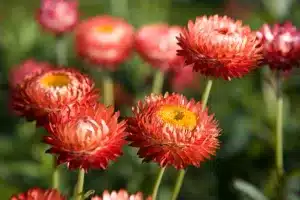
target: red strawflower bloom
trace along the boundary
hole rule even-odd
[[[257,32],[258,37],[262,39],[264,50],[264,64],[269,64],[270,68],[274,70],[281,70],[286,71],[291,69],[295,66],[299,66],[300,62],[300,33],[295,26],[293,26],[289,21],[281,25],[276,23],[272,28],[268,24],[264,24],[259,32]]]
[[[165,71],[171,68],[176,68],[184,66],[184,59],[180,56],[177,55],[177,51],[180,47],[178,46],[176,37],[178,37],[182,32],[182,28],[178,26],[169,26],[166,24],[152,24],[150,25],[146,25],[139,29],[140,30],[136,33],[135,42],[135,46],[137,51],[143,59],[149,63],[153,66]]]
[[[9,83],[11,87],[12,88],[16,88],[17,85],[22,83],[25,79],[31,78],[31,77],[41,73],[44,71],[52,69],[51,65],[45,62],[39,62],[33,59],[30,59],[26,60],[17,66],[13,67],[10,71],[9,78]]]
[[[199,87],[199,83],[197,73],[193,71],[193,68],[191,67],[186,66],[186,67],[179,68],[176,70],[172,71],[171,76],[170,83],[172,87],[173,90],[177,91],[181,91],[187,88],[195,88]]]
[[[98,96],[98,92],[94,86],[94,82],[90,78],[74,69],[68,68],[58,68],[46,71],[38,75],[26,80],[14,90],[12,92],[12,107],[18,115],[26,117],[29,120],[37,120],[37,126],[42,125],[47,121],[47,117],[49,113],[60,110],[67,105],[70,107],[75,104],[91,103],[95,103],[99,97]]]
[[[57,164],[67,163],[68,169],[75,169],[80,168],[86,171],[91,168],[102,169],[106,169],[110,160],[114,160],[122,154],[122,146],[126,143],[125,138],[126,135],[125,130],[125,122],[123,121],[118,124],[119,112],[114,113],[114,111],[112,107],[107,108],[99,103],[92,106],[81,106],[74,108],[67,108],[59,112],[49,114],[49,123],[46,127],[49,133],[48,135],[44,137],[44,142],[52,146],[46,153],[57,154]]]
[[[201,162],[215,153],[219,145],[218,137],[220,130],[217,123],[214,119],[212,115],[208,115],[207,110],[202,111],[202,104],[193,100],[189,101],[182,95],[173,93],[170,96],[167,92],[164,96],[151,94],[153,95],[146,97],[144,102],[139,101],[136,107],[132,108],[134,116],[128,119],[128,131],[129,133],[128,140],[131,141],[131,146],[139,148],[138,155],[147,162],[152,161],[159,163],[160,167],[169,166],[173,166],[177,169],[181,169],[191,165],[199,167]]]
[[[27,192],[12,196],[10,199],[11,200],[66,200],[66,198],[60,194],[57,190],[53,189],[44,190],[39,188],[32,188],[33,189],[29,189]]]
[[[134,38],[134,31],[133,27],[121,18],[114,17],[104,15],[106,16],[97,16],[86,20],[81,23],[78,27],[76,33],[76,48],[78,55],[94,64],[99,65],[99,67],[107,68],[113,70],[120,64],[126,60],[130,55],[132,50]]]
[[[106,189],[103,193],[102,196],[96,196],[91,198],[91,200],[143,200],[143,194],[140,192],[139,192],[135,194],[131,194],[131,195],[125,190],[122,189],[117,192],[116,191],[112,191],[110,194]],[[150,200],[153,198],[149,197],[148,197],[144,199],[146,200]]]
[[[236,21],[226,16],[222,16],[215,15],[210,17],[205,16],[196,18],[195,24],[190,20],[187,27],[183,32],[183,33],[178,39],[181,48],[177,54],[183,56],[187,65],[193,64],[194,71],[198,71],[205,76],[220,77],[226,80],[231,80],[231,78],[236,78],[241,77],[248,73],[251,70],[257,67],[257,65],[262,58],[262,48],[259,40],[254,32],[251,32],[250,26],[244,26],[241,21]]]
[[[37,19],[42,27],[46,30],[51,32],[55,34],[61,34],[70,31],[74,30],[73,29],[76,25],[78,21],[79,16],[78,9],[78,2],[75,0],[41,0],[41,6],[39,10],[38,9]]]

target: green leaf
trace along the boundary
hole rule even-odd
[[[90,190],[86,192],[79,193],[78,196],[82,196],[81,197],[83,200],[88,199],[91,195],[95,194],[95,190]],[[76,197],[72,197],[68,199],[73,200],[76,199],[74,198]]]
[[[19,192],[19,188],[18,190],[17,188],[7,184],[8,183],[5,183],[1,178],[0,180],[0,187],[1,199],[8,199],[14,194],[18,193]]]
[[[252,184],[240,179],[236,179],[235,181],[234,179],[233,187],[237,190],[253,199],[254,200],[268,200],[268,198],[257,188],[253,185]]]
[[[19,174],[24,176],[35,177],[35,178],[40,176],[39,165],[40,164],[36,162],[26,161],[14,161],[10,162],[0,163],[0,173],[3,174],[8,177],[15,174]]]
[[[87,191],[84,195],[83,193],[83,199],[87,199],[88,198],[95,193],[95,190],[91,190]]]
[[[237,153],[241,151],[245,148],[246,148],[250,140],[251,132],[251,127],[249,127],[254,125],[252,124],[250,119],[246,117],[241,116],[234,119],[233,123],[232,130],[235,134],[228,135],[227,137],[228,137],[227,141],[222,150],[222,157],[232,156]]]
[[[299,200],[300,196],[299,192],[300,182],[300,170],[298,167],[297,169],[293,169],[293,170],[286,174],[286,192],[289,198],[289,200]]]
[[[296,177],[300,178],[300,169],[295,169],[293,170],[287,174],[287,178],[292,178]]]
[[[283,183],[284,183],[285,179],[279,180],[278,181],[278,176],[276,171],[278,170],[274,169],[271,169],[269,175],[266,179],[265,185],[264,186],[264,190],[263,190],[265,195],[272,199],[273,197],[274,199],[274,195],[277,195],[277,192],[276,192]]]

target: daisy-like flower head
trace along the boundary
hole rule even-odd
[[[193,100],[189,101],[182,95],[174,93],[170,95],[167,92],[164,96],[160,95],[152,95],[145,98],[144,102],[140,101],[133,109],[134,116],[128,119],[128,130],[129,134],[128,139],[133,147],[139,147],[138,155],[147,162],[152,161],[157,162],[161,167],[168,166],[173,166],[177,169],[181,169],[191,165],[199,167],[201,162],[215,153],[219,145],[218,137],[220,130],[217,123],[214,119],[212,115],[208,115],[207,110],[202,110],[202,104]]]
[[[41,6],[39,10],[38,9],[37,19],[42,27],[46,30],[51,32],[55,34],[61,34],[68,31],[72,31],[73,29],[76,25],[78,21],[79,16],[78,9],[78,2],[75,0],[41,0]]]
[[[133,47],[134,37],[134,31],[133,27],[121,18],[104,15],[105,16],[97,16],[86,20],[80,23],[77,28],[76,35],[76,48],[78,55],[92,63],[108,69],[113,70],[120,64],[126,60],[130,55]]]
[[[262,43],[264,48],[264,64],[269,64],[270,68],[274,70],[279,70],[288,71],[294,67],[299,66],[300,62],[300,33],[295,26],[294,26],[289,22],[282,24],[276,24],[272,27],[266,24],[263,25],[260,31],[257,32],[258,37],[262,39]]]
[[[53,189],[44,190],[39,188],[32,188],[33,189],[29,189],[27,192],[12,196],[10,199],[11,200],[66,200],[66,198],[60,194],[57,190]]]
[[[131,195],[125,190],[122,189],[117,192],[116,191],[112,191],[110,194],[109,191],[105,190],[102,195],[103,196],[95,196],[90,199],[92,200],[145,200],[149,200],[153,199],[151,197],[143,198],[143,194],[140,192],[139,192],[135,194],[131,194]]]
[[[44,71],[52,69],[51,65],[45,62],[40,62],[36,61],[33,59],[29,59],[27,60],[26,60],[17,66],[13,67],[10,71],[9,79],[9,83],[11,88],[16,88],[17,85],[22,83],[24,80],[32,77],[43,72]]]
[[[140,28],[136,34],[135,41],[135,46],[138,52],[143,59],[153,66],[165,71],[171,68],[176,68],[181,67],[184,63],[184,59],[180,56],[177,55],[177,51],[180,47],[178,46],[178,42],[176,38],[182,33],[182,28],[178,26],[169,26],[166,24],[149,24],[151,25],[146,25]]]
[[[262,58],[262,49],[260,41],[257,37],[255,32],[252,32],[249,26],[244,26],[241,21],[236,21],[226,16],[221,16],[215,15],[210,17],[205,16],[196,18],[196,22],[189,21],[187,27],[178,39],[181,48],[178,52],[178,55],[183,56],[187,65],[192,64],[194,71],[198,71],[205,76],[220,77],[226,80],[230,80],[233,78],[238,78],[243,76],[256,67]]]
[[[53,154],[57,155],[57,164],[66,163],[69,169],[83,169],[86,171],[91,168],[100,169],[106,169],[109,161],[114,160],[122,154],[122,146],[126,143],[125,138],[126,135],[125,130],[125,121],[118,122],[119,112],[115,113],[112,107],[107,108],[99,103],[92,106],[81,106],[70,108],[67,107],[63,110],[59,112],[49,114],[49,123],[46,127],[49,133],[44,139],[44,142],[52,146],[47,152]]]
[[[14,110],[18,115],[26,117],[29,120],[36,120],[38,126],[47,122],[47,117],[49,113],[61,110],[66,105],[70,107],[75,104],[91,104],[96,102],[98,98],[98,92],[94,86],[94,82],[87,76],[74,69],[68,68],[58,68],[49,70],[42,73],[29,79],[26,79],[23,84],[19,85],[16,89],[12,91],[12,106]]]

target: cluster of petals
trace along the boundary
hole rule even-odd
[[[133,27],[121,18],[106,15],[102,16],[98,16],[87,19],[81,22],[78,26],[76,32],[76,37],[75,41],[76,49],[78,55],[90,62],[97,65],[97,66],[113,70],[120,64],[126,60],[130,55],[132,51],[134,39],[134,31]]]
[[[23,193],[16,195],[13,196],[9,199],[12,200],[68,200],[63,196],[58,192],[58,191],[54,189],[50,189],[46,190],[38,188],[32,188],[27,191]]]
[[[94,82],[87,76],[72,68],[55,68],[45,71],[23,81],[23,83],[18,85],[12,92],[12,108],[18,115],[26,117],[29,120],[36,120],[38,126],[46,124],[49,113],[59,111],[67,105],[71,107],[76,104],[91,104],[97,101],[98,97],[98,93],[94,86]]]
[[[264,48],[264,64],[268,64],[272,70],[277,70],[288,71],[294,67],[299,66],[300,62],[300,33],[295,26],[293,26],[290,22],[286,22],[283,24],[276,24],[272,27],[266,24],[263,25],[260,31],[257,32],[258,37],[262,39],[262,43]]]
[[[127,194],[129,193],[125,190],[122,189],[118,191],[112,191],[110,194],[110,192],[106,190],[103,192],[102,196],[95,196],[90,199],[93,200],[145,200],[151,200],[152,198],[150,197],[144,198],[142,193],[140,192],[139,192],[135,194]]]
[[[168,166],[172,166],[177,169],[181,169],[191,165],[199,167],[201,162],[209,158],[214,155],[219,145],[218,137],[220,132],[217,121],[215,121],[213,115],[208,115],[207,109],[202,110],[202,104],[193,100],[188,100],[182,95],[174,93],[170,94],[166,93],[165,95],[158,95],[152,94],[146,97],[144,101],[139,101],[137,105],[133,108],[133,116],[128,119],[128,139],[131,143],[131,146],[139,148],[138,155],[146,162],[153,161],[158,163],[161,167]]]
[[[65,32],[72,31],[73,29],[76,25],[78,21],[79,16],[78,9],[78,2],[75,0],[42,0],[40,9],[38,11],[37,18],[40,24],[44,29],[57,35],[61,34]]]
[[[10,70],[9,79],[9,83],[11,88],[15,88],[25,80],[31,78],[31,77],[41,73],[44,71],[52,69],[52,66],[49,64],[45,62],[39,62],[33,59],[29,59],[22,62],[22,63],[14,67]]]
[[[136,34],[135,41],[135,47],[140,56],[146,61],[154,67],[156,67],[164,71],[170,68],[177,68],[181,67],[184,63],[184,59],[180,56],[177,55],[177,50],[179,49],[178,42],[176,38],[182,33],[182,28],[178,26],[170,26],[166,24],[149,24],[151,25],[146,25],[140,28]]]
[[[204,16],[196,18],[195,22],[189,20],[187,28],[185,28],[182,35],[178,38],[180,49],[177,55],[184,56],[186,65],[192,65],[194,71],[198,71],[205,76],[220,77],[226,80],[230,80],[233,78],[239,78],[247,74],[251,70],[257,67],[262,59],[262,46],[259,39],[257,38],[256,33],[251,31],[250,27],[243,25],[241,21],[236,21],[226,16],[221,16],[215,15],[213,16]]]
[[[122,154],[122,147],[126,142],[125,121],[118,122],[119,112],[114,112],[112,107],[106,107],[99,103],[93,105],[79,106],[73,107],[71,108],[67,107],[59,112],[49,114],[49,122],[46,127],[49,134],[44,137],[44,142],[50,145],[52,147],[46,152],[57,155],[57,164],[66,163],[69,169],[83,169],[86,171],[89,169],[106,169],[109,161],[114,160]]]

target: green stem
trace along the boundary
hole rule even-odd
[[[204,110],[206,107],[208,100],[211,89],[212,88],[213,80],[209,79],[207,83],[204,91],[202,95],[202,101],[201,99],[202,103],[202,109]]]
[[[160,169],[156,179],[152,194],[152,200],[156,200],[157,195],[158,191],[163,175],[165,171],[165,167],[161,168]]]
[[[276,164],[277,170],[279,175],[282,176],[284,172],[283,167],[283,150],[282,127],[282,117],[283,103],[283,99],[281,96],[277,101],[277,117],[276,134]]]
[[[154,78],[152,88],[152,93],[158,94],[162,92],[163,85],[164,81],[164,72],[160,71],[162,70],[157,70],[155,75]]]
[[[82,200],[82,196],[84,183],[84,179],[85,173],[83,169],[80,169],[78,173],[78,179],[75,187],[74,194],[74,200]]]
[[[58,66],[63,66],[67,64],[67,51],[66,46],[65,39],[63,35],[60,35],[56,36],[56,61]]]
[[[176,200],[177,198],[183,183],[184,178],[186,171],[183,169],[179,171],[176,182],[171,199],[172,200]],[[206,85],[206,86],[202,95],[202,109],[203,111],[206,107],[207,103],[210,93],[212,86],[213,81],[209,79]]]
[[[173,190],[173,194],[172,195],[171,200],[176,200],[177,198],[183,183],[184,178],[185,174],[185,170],[183,169],[181,169],[178,174],[175,186]]]
[[[104,98],[103,100],[105,105],[108,106],[114,106],[114,85],[113,80],[109,72],[103,72],[103,94]]]
[[[278,177],[279,185],[278,183],[279,187],[278,190],[280,198],[282,198],[283,192],[283,188],[282,183],[284,174],[283,157],[283,100],[282,89],[281,84],[282,86],[281,77],[278,71],[277,73],[276,81],[277,83],[276,87],[277,105],[277,109],[276,128],[276,169]]]
[[[59,168],[56,166],[55,161],[56,158],[53,156],[53,161],[54,159],[53,163],[54,163],[53,169],[52,180],[52,188],[57,189],[59,189],[60,183],[60,175]]]

